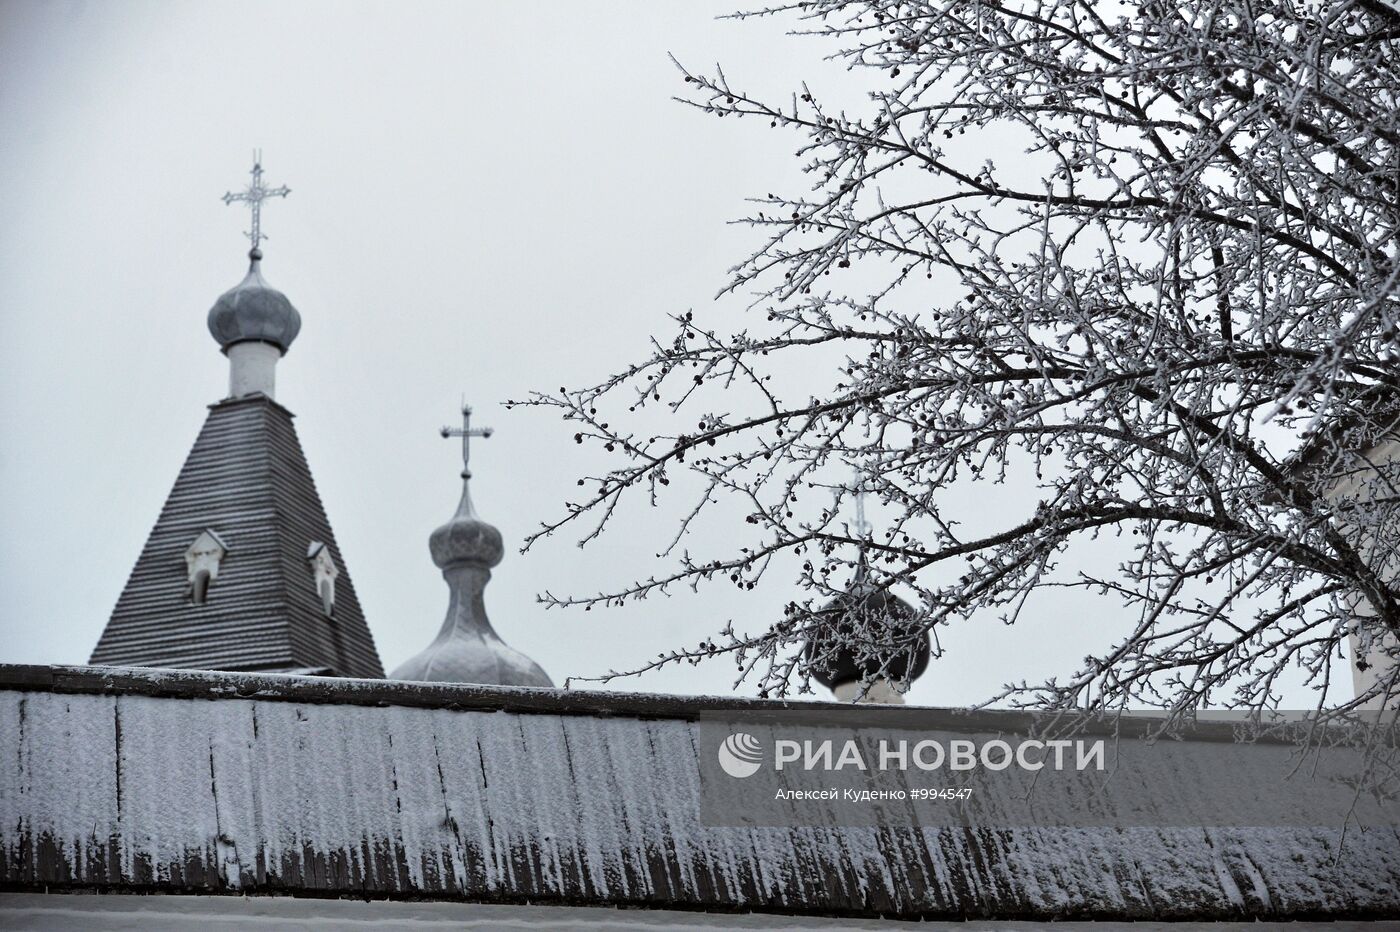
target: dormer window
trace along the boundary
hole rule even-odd
[[[307,559],[311,568],[315,590],[320,597],[324,612],[328,617],[333,615],[335,596],[335,581],[339,574],[332,555],[324,543],[314,540],[307,550]]]
[[[213,529],[205,529],[196,538],[187,549],[184,555],[187,567],[188,585],[188,592],[195,605],[203,605],[207,599],[209,586],[217,577],[221,563],[228,550],[227,544]]]

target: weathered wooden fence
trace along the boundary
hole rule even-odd
[[[925,829],[895,824],[865,828],[714,828],[700,824],[694,717],[705,710],[761,705],[730,701],[105,668],[0,667],[0,883],[7,889],[52,888],[433,898],[917,916],[1156,918],[1384,916],[1400,912],[1400,837],[1394,828],[1355,833],[1338,852],[1335,833],[1309,829]],[[1007,719],[950,715],[949,729],[985,730]]]

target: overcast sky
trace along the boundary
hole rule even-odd
[[[245,273],[247,211],[223,206],[219,195],[245,185],[252,147],[262,148],[267,182],[294,190],[264,210],[265,276],[300,308],[304,330],[278,371],[278,400],[290,408],[386,668],[426,646],[442,623],[447,591],[426,550],[428,532],[450,516],[458,499],[458,447],[437,437],[464,393],[496,433],[473,454],[477,509],[507,536],[507,555],[486,593],[495,628],[560,681],[636,664],[734,621],[740,630],[762,626],[796,595],[787,576],[743,595],[723,586],[603,612],[545,612],[536,592],[592,594],[665,569],[654,557],[673,531],[678,509],[629,508],[600,543],[580,551],[566,535],[519,556],[510,545],[560,509],[598,459],[572,442],[573,428],[542,412],[502,410],[504,399],[596,381],[644,354],[650,333],[669,333],[665,315],[689,310],[740,319],[743,299],[715,305],[712,296],[760,234],[730,223],[750,195],[803,189],[793,138],[756,122],[716,121],[670,100],[684,89],[667,53],[701,70],[718,60],[736,85],[779,99],[806,80],[820,91],[855,98],[861,87],[817,40],[785,36],[790,20],[720,21],[733,3],[106,3],[0,1],[0,506],[0,661],[85,663],[211,403],[226,394],[227,364],[204,326],[208,306]],[[930,668],[910,700],[959,705],[980,700],[1007,680],[1066,671],[1130,621],[1116,605],[1065,594],[1014,630],[988,618],[944,634],[951,658]],[[732,662],[660,672],[612,687],[717,694],[732,689]],[[1011,519],[1035,491],[1026,487],[970,504],[988,520]],[[712,522],[691,546],[722,554],[729,530]]]

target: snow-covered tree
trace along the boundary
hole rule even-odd
[[[712,116],[753,120],[801,137],[801,192],[758,197],[745,221],[765,234],[722,291],[753,295],[748,328],[731,334],[688,312],[649,357],[594,386],[531,397],[579,424],[578,442],[606,444],[616,468],[586,481],[586,495],[531,539],[583,521],[590,539],[624,496],[651,496],[686,526],[718,500],[742,500],[749,515],[730,552],[700,559],[678,552],[670,572],[592,597],[548,598],[555,604],[614,604],[697,579],[751,587],[777,554],[793,552],[804,593],[775,624],[746,633],[728,627],[651,665],[731,652],[765,696],[805,687],[810,663],[801,647],[834,618],[817,609],[848,580],[860,544],[875,584],[918,593],[918,630],[932,633],[960,618],[1013,621],[1047,587],[1087,587],[1122,624],[1080,668],[1044,684],[1011,683],[999,701],[1102,708],[1153,705],[1184,712],[1207,702],[1263,708],[1275,701],[1284,671],[1302,671],[1331,709],[1352,702],[1349,637],[1355,630],[1375,656],[1391,652],[1400,626],[1395,479],[1386,438],[1398,417],[1397,326],[1400,321],[1400,15],[1383,2],[1153,2],[812,0],[738,16],[786,16],[865,80],[864,102],[838,110],[805,85],[781,103],[744,92],[724,74],[681,69],[687,102]],[[950,517],[954,497],[1001,483],[1038,489],[1018,521],[966,531]],[[880,626],[840,634],[855,651],[886,658],[907,647],[914,631]],[[1118,535],[1123,558],[1111,574],[1072,570],[1075,547],[1101,535]],[[891,524],[858,534],[848,519],[852,470]],[[774,371],[821,379],[822,391],[786,398]],[[699,500],[673,501],[682,469],[700,477]],[[637,426],[657,408],[677,427],[653,437]],[[1361,700],[1397,689],[1392,665]]]

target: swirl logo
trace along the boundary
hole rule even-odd
[[[762,748],[758,739],[748,733],[734,733],[724,740],[718,750],[718,761],[725,773],[732,777],[743,778],[751,776],[760,769],[762,760]]]

